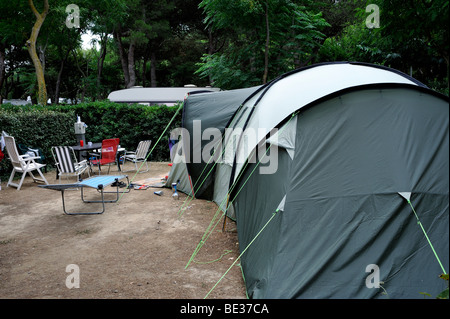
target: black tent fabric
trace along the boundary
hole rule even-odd
[[[254,298],[386,298],[408,298],[422,298],[421,291],[435,296],[447,286],[438,276],[443,272],[415,218],[410,206],[398,192],[411,192],[411,201],[445,269],[449,268],[449,200],[448,196],[449,184],[449,109],[448,100],[412,87],[378,88],[351,90],[306,108],[298,116],[297,122],[295,156],[291,161],[283,152],[279,153],[279,172],[271,175],[252,174],[241,192],[234,200],[241,251],[253,240],[258,232],[275,211],[285,195],[285,203],[267,228],[258,237],[241,258],[248,294]],[[370,274],[365,269],[370,265],[377,265],[382,283],[381,288],[367,287],[366,280]],[[254,164],[246,168],[247,178],[252,170]],[[240,185],[247,179],[241,178]]]

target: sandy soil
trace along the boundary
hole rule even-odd
[[[180,217],[180,210],[187,196],[181,193],[179,200],[172,200],[172,190],[152,188],[131,191],[120,198],[119,202],[106,204],[106,212],[100,215],[84,215],[70,216],[63,213],[61,195],[59,191],[40,188],[27,176],[20,192],[12,187],[7,187],[4,179],[0,193],[0,298],[99,298],[103,299],[116,298],[169,298],[203,298],[238,257],[236,225],[229,221],[223,233],[221,221],[189,267],[185,269],[186,265],[217,210],[216,204],[203,200],[196,199],[188,203]],[[207,298],[245,298],[244,284],[238,262]],[[136,175],[134,171],[126,173],[132,181],[150,178],[157,179],[168,174],[169,170],[167,163],[151,163],[150,172]],[[81,202],[80,191],[66,191],[66,206],[68,210],[99,210],[101,204],[86,204]],[[57,183],[55,170],[44,174],[51,185]],[[66,282],[75,286],[76,268],[66,268],[75,264],[79,271],[79,287],[68,288]],[[156,196],[153,191],[163,190],[163,196]],[[112,169],[110,174],[117,174],[117,169]],[[74,177],[68,182],[76,182]]]

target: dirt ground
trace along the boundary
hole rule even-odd
[[[195,199],[185,205],[186,209],[180,215],[180,210],[187,196],[181,192],[179,200],[172,200],[172,189],[151,188],[131,191],[121,196],[118,203],[106,203],[106,211],[99,215],[67,215],[63,213],[60,191],[39,188],[28,175],[20,191],[7,186],[3,179],[0,194],[0,298],[46,298],[77,299],[81,298],[110,299],[180,298],[201,299],[205,296],[238,257],[238,242],[234,222],[228,222],[224,233],[222,229],[222,219],[187,269],[185,267],[217,210],[216,204],[203,200]],[[239,260],[207,298],[246,298]],[[66,191],[66,209],[93,211],[101,208],[101,204],[82,203],[79,190]],[[160,178],[168,174],[170,167],[165,163],[151,163],[150,172],[137,174],[133,171],[126,173],[132,181],[150,178]],[[57,184],[55,171],[44,174],[50,184]],[[76,285],[76,274],[79,274],[79,287],[67,288]],[[162,196],[156,196],[153,191],[163,190]],[[93,189],[86,196],[98,196]],[[117,169],[112,169],[110,174],[118,174]],[[74,177],[68,182],[76,182]]]

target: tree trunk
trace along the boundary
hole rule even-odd
[[[55,92],[54,99],[53,103],[58,105],[59,101],[60,88],[62,76],[65,60],[64,58],[61,62],[60,67],[58,74],[56,83],[55,88]]]
[[[155,87],[157,86],[156,75],[156,55],[153,51],[151,54],[151,87]]]
[[[32,30],[30,38],[27,40],[26,44],[29,53],[34,65],[38,84],[38,103],[46,106],[47,100],[47,93],[44,74],[44,70],[38,55],[36,51],[36,43],[39,32],[48,12],[49,8],[48,0],[44,0],[44,9],[42,13],[39,13],[35,7],[32,0],[28,0],[29,5],[32,11],[36,17],[36,20]]]
[[[74,49],[71,50],[75,61],[75,63],[78,69],[82,75],[82,78],[85,80],[81,82],[82,84],[82,88],[81,103],[84,103],[85,94],[86,90],[86,84],[87,74],[84,73],[80,66],[78,62],[78,59],[76,53]]]
[[[45,74],[46,64],[46,58],[45,53],[48,43],[48,36],[46,42],[47,43],[43,46],[41,45],[37,45],[37,52],[39,57],[40,63],[41,61],[42,68]]]
[[[3,85],[5,77],[5,56],[6,54],[4,45],[0,43],[0,106],[3,102],[2,103],[3,99],[1,92]]]
[[[266,39],[264,55],[264,67],[263,84],[267,84],[268,73],[269,53],[270,34],[269,21],[268,5],[268,1],[266,0],[265,22],[266,24]]]
[[[103,38],[101,38],[101,45],[102,45],[101,49],[101,53],[97,61],[97,72],[96,91],[96,98],[100,100],[100,93],[101,79],[104,62],[106,56],[107,42],[107,38],[108,34],[106,32]]]
[[[128,88],[135,86],[136,82],[135,62],[134,51],[135,53],[135,41],[134,39],[130,39],[130,43],[128,53],[128,67],[129,81],[127,85],[127,89]]]
[[[142,75],[142,86],[145,87],[146,87],[146,71],[147,57],[145,54],[143,58]]]
[[[70,47],[66,52],[65,56],[61,62],[60,67],[60,69],[58,73],[55,89],[54,102],[54,104],[58,104],[59,102],[61,81],[64,67],[64,65],[68,58],[69,54],[70,53],[72,49]]]
[[[210,56],[215,53],[215,49],[213,37],[212,27],[210,25],[208,28],[208,55]],[[208,78],[208,82],[211,86],[213,82],[211,73],[209,73]]]
[[[129,82],[128,63],[127,58],[124,51],[121,36],[122,36],[120,31],[115,31],[114,33],[115,39],[116,39],[120,58],[123,72],[124,76],[125,87],[127,87]]]

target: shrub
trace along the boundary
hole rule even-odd
[[[4,131],[10,135],[15,137],[16,143],[35,148],[40,148],[43,152],[47,160],[52,158],[51,151],[51,146],[56,145],[67,145],[71,143],[74,135],[74,129],[67,130],[71,123],[73,127],[73,112],[67,112],[63,113],[40,107],[15,107],[11,106],[3,107],[0,108],[0,130]],[[9,160],[4,159],[0,164],[0,174],[2,179],[8,177],[12,169]],[[6,156],[6,150],[4,152]]]
[[[128,150],[135,150],[140,140],[152,139],[152,148],[177,110],[178,106],[173,107],[161,106],[147,106],[136,104],[131,105],[115,103],[107,101],[103,101],[73,105],[59,105],[43,107],[34,105],[18,106],[7,104],[0,106],[0,129],[15,137],[17,143],[21,143],[25,145],[42,149],[47,159],[47,164],[54,165],[50,147],[58,145],[75,145],[77,141],[74,131],[74,125],[78,115],[87,126],[86,131],[86,141],[100,142],[104,139],[116,137],[120,138],[120,145]],[[171,129],[181,126],[181,113],[180,111],[153,151],[150,159],[156,161],[169,161],[169,154],[168,141]],[[9,176],[12,168],[8,159],[0,162],[0,175],[4,178]]]
[[[136,104],[131,105],[108,102],[93,102],[95,103],[81,104],[76,106],[68,107],[76,113],[87,126],[86,133],[86,141],[99,142],[105,138],[119,137],[121,146],[129,150],[135,150],[139,141],[148,139],[152,140],[152,149],[177,110],[178,106],[173,107],[161,106],[147,106]],[[151,156],[151,160],[158,161],[165,161],[169,160],[169,154],[168,141],[171,129],[181,126],[181,111],[171,124],[153,151]]]

